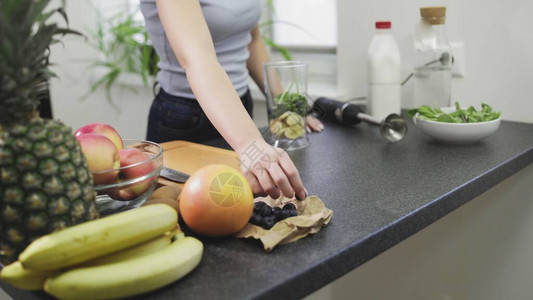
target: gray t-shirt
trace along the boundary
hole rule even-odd
[[[201,7],[212,37],[218,61],[226,72],[238,93],[241,97],[246,91],[248,75],[246,63],[249,56],[248,45],[251,40],[250,32],[260,19],[262,6],[262,0],[199,0]],[[159,67],[160,71],[157,76],[158,81],[166,92],[173,95],[190,98],[195,98],[189,84],[184,70],[180,65],[168,41],[158,15],[155,0],[140,0],[142,12],[144,16],[149,37],[160,59]]]

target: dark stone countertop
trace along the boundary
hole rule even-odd
[[[205,250],[203,261],[190,275],[168,286],[140,297],[144,299],[196,299],[301,298],[324,286],[376,256],[459,207],[533,162],[533,124],[503,122],[498,131],[484,141],[468,146],[454,146],[438,144],[425,137],[411,123],[405,139],[395,144],[385,143],[380,136],[378,130],[365,124],[349,127],[326,123],[326,129],[321,133],[310,134],[311,147],[290,153],[310,194],[319,196],[334,213],[330,224],[318,233],[291,244],[277,247],[268,255],[257,241],[236,239],[204,240]],[[46,298],[45,294],[16,291],[2,284],[3,288],[16,299]]]

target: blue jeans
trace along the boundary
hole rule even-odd
[[[160,89],[151,106],[148,119],[147,140],[159,143],[175,140],[182,140],[200,143],[221,137],[221,136],[204,113],[197,100],[181,97],[171,95]],[[241,98],[243,105],[251,117],[252,115],[253,103],[250,91],[248,90]]]

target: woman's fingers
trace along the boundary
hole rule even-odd
[[[289,181],[295,192],[296,199],[303,200],[307,197],[307,193],[301,179],[298,171],[296,167],[290,158],[286,153],[285,155],[281,155],[280,160],[280,166],[284,173],[287,177]]]
[[[268,170],[269,173],[272,179],[276,185],[285,197],[291,198],[294,197],[295,193],[288,178],[284,172],[278,164],[276,163],[277,164],[272,164]]]
[[[277,187],[276,184],[265,167],[262,165],[258,166],[253,168],[253,173],[256,177],[257,178],[260,185],[265,192],[271,197],[275,199],[279,198],[281,195],[280,191]]]
[[[324,128],[324,126],[322,122],[316,118],[312,116],[307,116],[306,119],[306,123],[308,127],[314,131],[322,131]]]
[[[243,171],[243,174],[249,183],[252,189],[252,191],[255,195],[262,196],[266,196],[266,192],[263,189],[261,185],[254,174],[246,170],[247,171]]]
[[[275,148],[263,141],[257,141],[252,144],[255,148],[253,148],[254,152],[248,152],[247,148],[241,152],[241,171],[249,182],[254,193],[258,195],[263,194],[267,194],[273,198],[279,198],[281,194],[290,198],[296,196],[297,199],[303,200],[306,196],[306,192],[297,169],[288,154],[283,149]]]

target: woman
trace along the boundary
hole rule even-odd
[[[257,24],[261,14],[262,0],[141,0],[141,6],[150,38],[161,60],[158,78],[161,88],[150,110],[147,139],[159,142],[178,139],[200,142],[218,137],[219,133],[241,157],[252,147],[269,159],[262,159],[242,170],[255,194],[267,194],[276,199],[282,194],[287,197],[305,198],[307,194],[295,165],[286,153],[267,144],[251,119],[252,109],[252,100],[247,87],[248,72],[263,91],[262,63],[268,61],[268,54],[261,38]],[[314,120],[307,124],[318,131],[323,127],[319,120]]]

